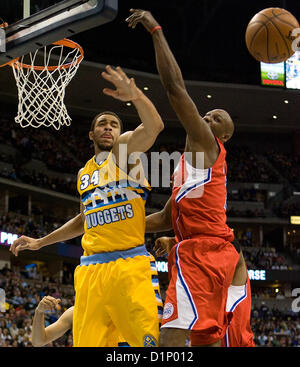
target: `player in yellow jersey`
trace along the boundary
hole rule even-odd
[[[119,67],[114,69],[107,65],[106,71],[102,73],[102,77],[116,86],[115,90],[104,88],[104,93],[122,101],[131,101],[135,107],[142,122],[134,131],[121,132],[122,123],[118,115],[108,111],[98,114],[93,121],[89,137],[94,144],[95,154],[78,173],[78,189],[81,201],[81,213],[54,232],[40,239],[34,239],[24,236],[15,241],[10,249],[16,255],[21,251],[27,249],[35,250],[53,243],[70,239],[83,234],[82,245],[84,252],[80,264],[75,271],[75,290],[76,294],[73,318],[73,330],[74,346],[85,346],[90,347],[107,346],[108,336],[116,333],[133,347],[148,347],[157,346],[159,324],[157,299],[161,301],[157,280],[152,278],[155,262],[146,250],[144,243],[145,223],[145,203],[150,187],[148,183],[143,177],[143,172],[139,163],[139,174],[133,176],[129,175],[137,165],[129,165],[127,158],[136,152],[145,152],[153,145],[158,135],[163,130],[163,121],[152,103],[126,74]]]

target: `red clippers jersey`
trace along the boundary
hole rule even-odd
[[[172,218],[174,231],[178,240],[182,240],[196,235],[221,237],[230,242],[234,240],[234,236],[232,230],[226,225],[226,202],[227,196],[226,181],[227,167],[225,158],[226,156],[226,151],[222,143],[217,139],[218,144],[220,148],[220,152],[216,162],[211,168],[205,169],[196,169],[186,161],[184,152],[174,172],[173,179],[172,204]]]

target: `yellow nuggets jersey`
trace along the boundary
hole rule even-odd
[[[73,318],[74,347],[103,347],[114,346],[120,342],[126,342],[133,347],[153,347],[157,346],[159,331],[159,325],[162,308],[155,262],[146,249],[144,244],[145,222],[145,202],[151,186],[143,179],[142,184],[130,177],[115,164],[111,152],[105,161],[98,163],[94,157],[88,162],[78,176],[78,188],[84,208],[85,220],[85,231],[82,241],[84,253],[74,273],[75,297],[75,304]]]
[[[121,169],[115,164],[112,153],[109,154],[106,160],[97,164],[95,156],[87,162],[84,168],[79,174],[77,187],[84,207],[85,221],[85,231],[82,241],[82,246],[84,250],[84,255],[87,256],[97,253],[126,250],[140,245],[144,243],[145,224],[145,204],[148,194],[151,189],[149,184],[144,178],[142,185],[136,180],[128,176],[126,172]]]

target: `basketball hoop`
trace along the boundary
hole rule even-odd
[[[15,77],[18,90],[18,99],[19,97],[18,112],[14,120],[24,128],[30,126],[37,128],[41,126],[51,127],[52,125],[57,131],[62,125],[70,126],[71,120],[64,103],[65,89],[75,75],[84,56],[83,48],[76,43],[67,39],[63,39],[52,44],[10,61],[2,66],[7,65],[11,65]],[[56,65],[50,65],[54,57]]]

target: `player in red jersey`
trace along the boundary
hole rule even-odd
[[[192,346],[220,346],[230,327],[229,323],[232,313],[227,312],[230,287],[236,287],[234,302],[241,301],[241,292],[245,287],[247,276],[245,263],[241,253],[233,246],[234,236],[232,231],[226,224],[226,152],[224,145],[232,136],[234,129],[232,119],[226,111],[218,109],[209,112],[202,118],[186,89],[180,69],[170,49],[160,26],[148,11],[130,9],[132,15],[126,20],[133,29],[139,22],[151,33],[154,45],[158,72],[171,104],[187,133],[185,152],[191,152],[190,156],[184,152],[174,173],[172,196],[166,205],[165,210],[147,217],[147,232],[169,230],[173,227],[176,237],[176,244],[170,251],[170,280],[164,307],[163,322],[159,346],[183,346],[190,335]],[[197,153],[203,152],[203,165],[198,166]]]

